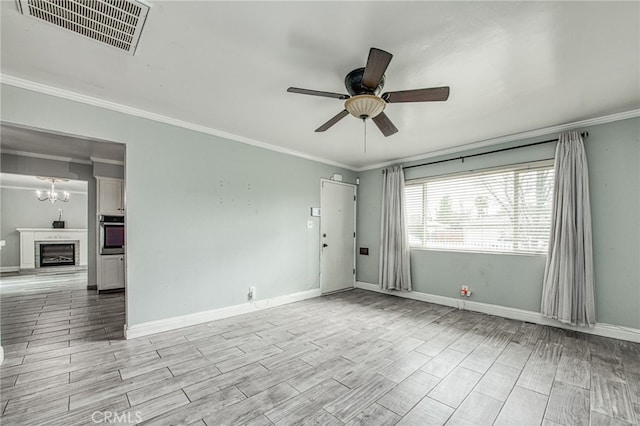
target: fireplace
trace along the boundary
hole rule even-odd
[[[39,263],[39,267],[46,267],[70,265],[76,265],[76,256],[75,258],[76,251],[74,243],[40,243],[39,246],[40,250]]]
[[[73,270],[87,269],[88,260],[88,252],[87,229],[81,229],[22,228],[21,228],[16,229],[20,235],[20,271],[36,270],[41,269],[41,264],[40,259],[41,251],[40,246],[43,244],[73,244],[75,248],[74,253],[75,265],[46,267],[42,269],[51,269],[54,273],[58,270],[66,269]]]

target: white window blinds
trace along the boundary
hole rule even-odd
[[[408,221],[409,243],[412,247],[449,250],[515,253],[535,253],[546,254],[549,240],[554,173],[552,160],[486,170],[406,181],[405,192]]]

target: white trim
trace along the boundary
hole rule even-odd
[[[1,345],[0,348],[0,366],[3,363],[4,359],[4,351]]]
[[[575,129],[581,127],[593,126],[633,118],[640,117],[640,109],[634,109],[629,111],[568,123],[513,134],[443,149],[417,155],[379,163],[361,167],[356,170],[358,172],[380,168],[401,163],[406,163],[467,151],[510,142],[518,141],[530,138],[540,137]]]
[[[124,161],[118,160],[107,159],[91,156],[90,159],[93,163],[100,163],[107,164],[124,166],[125,165]]]
[[[389,161],[364,166],[359,168],[253,139],[155,113],[121,104],[35,82],[6,74],[0,74],[0,82],[7,85],[17,87],[114,111],[216,136],[277,152],[357,172],[381,168],[399,163],[403,163],[431,158],[529,138],[533,138],[574,129],[580,127],[599,125],[631,118],[640,117],[640,109],[632,110],[584,120],[517,133],[453,147]]]
[[[90,165],[93,163],[88,160],[84,160],[76,158],[36,153],[13,150],[2,149],[1,152],[3,154],[14,155],[18,156],[50,160],[83,164]]]
[[[190,314],[159,320],[128,326],[125,325],[125,339],[131,339],[158,333],[190,326],[257,311],[320,296],[320,289],[314,289],[288,295],[280,296],[265,300],[235,305],[217,309]]]
[[[14,272],[18,272],[20,269],[20,267],[18,266],[2,266],[4,267],[0,267],[0,273]]]
[[[104,180],[108,180],[120,182],[124,182],[124,179],[122,178],[105,176],[97,175],[95,175],[94,178],[97,179]]]
[[[380,285],[357,281],[356,288],[382,293],[404,298],[454,307],[460,309],[474,311],[506,318],[523,321],[577,331],[590,334],[634,342],[640,343],[640,329],[636,329],[632,328],[601,323],[596,324],[593,328],[585,327],[571,326],[549,318],[544,317],[541,313],[514,308],[442,296],[413,291],[409,292],[385,291],[378,286]]]
[[[0,188],[7,189],[15,189],[20,190],[37,191],[38,189],[42,190],[44,188],[40,187],[39,188],[33,187],[21,186],[9,185],[5,185],[1,183],[0,184]],[[66,190],[65,192],[67,192],[71,194],[80,194],[87,195],[87,191]],[[85,182],[87,181],[82,181]]]
[[[355,190],[357,186],[354,184],[340,181],[336,181],[331,179],[321,178],[320,180],[322,186],[322,183],[326,182],[334,184],[336,184],[344,186],[353,187]]]
[[[8,85],[90,105],[175,126],[231,140],[276,152],[313,161],[354,171],[354,167],[279,146],[253,139],[170,117],[133,107],[66,90],[27,80],[6,74],[0,74],[0,83]]]

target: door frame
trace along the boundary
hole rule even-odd
[[[350,187],[353,189],[354,197],[353,230],[354,228],[353,247],[353,271],[354,269],[352,287],[355,288],[356,278],[356,251],[357,209],[357,200],[358,196],[357,191],[357,185],[329,179],[321,178],[320,181],[320,213],[319,240],[319,265],[320,269],[319,274],[319,284],[321,295],[334,293],[347,290],[347,289],[338,290],[330,292],[324,292],[322,287],[323,257],[322,237],[323,229],[323,190],[322,190],[324,183],[328,183]]]

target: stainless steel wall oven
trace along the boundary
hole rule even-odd
[[[125,231],[124,216],[113,216],[101,215],[99,219],[99,225],[100,254],[124,254],[125,250]]]

